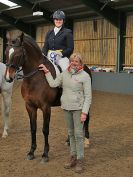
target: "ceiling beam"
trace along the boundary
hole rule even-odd
[[[102,8],[104,4],[100,2],[97,0],[81,0],[83,3],[93,10],[99,15],[103,16],[106,20],[110,21],[110,23],[111,23],[118,28],[119,27],[118,22],[119,17],[119,13],[118,11],[113,9],[107,5],[103,8]]]
[[[1,14],[0,12],[0,20],[1,18],[4,22],[5,21],[13,26],[14,26],[24,32],[32,36],[32,37],[36,37],[35,36],[36,27],[33,25],[25,23],[23,21],[15,19],[16,18],[11,17],[6,14],[2,12]]]
[[[78,16],[87,15],[95,14],[95,12],[93,11],[85,11],[83,12],[79,11],[76,13],[72,13],[66,16],[70,18],[71,17],[72,18]],[[87,17],[88,17],[89,16],[87,16]]]
[[[64,11],[69,10],[76,10],[81,8],[85,8],[87,6],[84,4],[79,4],[81,5],[76,5],[68,7],[66,7],[60,8]]]
[[[29,1],[25,0],[9,0],[19,5],[28,9],[33,9],[35,4],[36,7],[37,1],[34,2],[36,3],[30,3]],[[43,8],[39,8],[39,11],[40,9],[43,13],[43,18],[44,18],[49,21],[52,22],[51,16],[52,14],[53,13],[48,10]]]
[[[50,0],[37,0],[38,3],[52,1]],[[35,3],[35,0],[32,0],[32,3]]]
[[[128,12],[132,12],[133,10],[133,3],[131,4],[124,5],[118,6],[116,6],[115,9]]]

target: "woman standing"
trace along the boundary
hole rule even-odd
[[[68,134],[70,138],[70,151],[71,157],[69,162],[65,164],[64,168],[69,169],[75,166],[75,172],[80,173],[83,171],[84,157],[84,139],[83,126],[88,114],[91,102],[92,95],[91,90],[91,81],[90,77],[83,69],[83,67],[82,58],[80,54],[75,53],[70,56],[70,64],[67,70],[64,71],[54,80],[51,74],[47,68],[42,64],[39,66],[41,71],[42,70],[43,70],[45,74],[46,78],[48,82],[51,87],[56,87],[60,86],[63,88],[63,92],[61,98],[61,108],[63,109],[66,123],[68,130]]]
[[[54,12],[53,17],[54,25],[55,25],[54,29],[53,29],[49,31],[48,32],[45,39],[45,43],[42,49],[43,54],[49,58],[53,63],[57,64],[64,70],[68,67],[69,63],[69,59],[68,59],[72,53],[74,48],[74,45],[72,32],[71,30],[64,27],[65,17],[65,13],[62,11],[58,10]]]

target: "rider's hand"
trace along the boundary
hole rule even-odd
[[[62,53],[60,51],[56,51],[56,55],[55,62],[58,66],[59,61],[62,57]]]
[[[39,66],[39,70],[43,70],[45,74],[49,72],[48,68],[43,64],[40,64]]]
[[[87,116],[87,114],[85,113],[81,113],[80,120],[82,122],[84,122],[86,120]]]

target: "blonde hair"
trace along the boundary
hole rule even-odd
[[[69,60],[70,58],[70,61],[75,58],[79,60],[81,64],[83,64],[82,57],[80,53],[74,53],[70,56]]]

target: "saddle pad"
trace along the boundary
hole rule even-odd
[[[46,56],[42,53],[52,64],[54,67],[56,72],[56,76],[60,74],[60,71],[58,67],[56,67],[58,66],[53,63],[55,62],[53,62]]]

